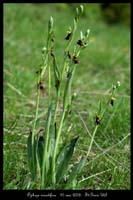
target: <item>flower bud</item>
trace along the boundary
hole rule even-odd
[[[114,91],[116,89],[116,85],[113,85],[112,88]]]
[[[76,55],[74,55],[73,58],[73,62],[74,64],[78,64],[79,63],[78,59]]]
[[[119,87],[120,87],[120,81],[117,81],[117,82],[116,86]]]
[[[79,16],[79,10],[80,9],[76,8],[76,15]]]
[[[90,29],[87,29],[86,33],[86,37],[88,37],[90,33]]]
[[[83,14],[84,9],[83,5],[80,5],[80,14]]]
[[[83,40],[84,38],[83,32],[81,30],[80,32],[80,39]]]
[[[44,53],[47,49],[48,48],[44,47],[42,49],[42,53]]]
[[[53,17],[51,16],[48,23],[48,29],[50,32],[53,27]]]
[[[72,96],[72,101],[76,98],[77,94],[75,91]]]
[[[84,44],[82,40],[78,40],[77,43],[81,48],[82,46],[83,48]]]
[[[84,10],[83,5],[80,5],[79,8],[76,8],[76,13],[75,20],[77,21],[81,15],[82,15]]]

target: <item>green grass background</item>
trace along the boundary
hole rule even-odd
[[[110,25],[105,23],[102,17],[100,9],[98,4],[85,4],[85,15],[81,18],[77,34],[77,40],[79,37],[79,31],[82,30],[90,29],[90,45],[85,49],[80,58],[80,62],[75,75],[73,85],[73,92],[77,93],[73,108],[73,112],[69,120],[63,127],[64,139],[68,140],[74,136],[78,135],[80,136],[73,161],[78,163],[78,159],[87,152],[90,139],[77,112],[79,112],[91,133],[93,132],[95,115],[97,109],[99,100],[106,101],[107,97],[106,93],[110,87],[118,81],[121,81],[121,86],[118,90],[116,103],[113,108],[110,107],[101,124],[96,135],[95,140],[102,148],[102,152],[94,144],[87,164],[82,173],[78,175],[78,180],[109,169],[111,170],[104,173],[93,177],[83,182],[79,185],[75,185],[75,189],[130,189],[130,136],[121,142],[121,140],[130,133],[130,28],[120,23]],[[26,4],[4,4],[4,132],[3,167],[4,189],[26,189],[30,179],[30,175],[27,163],[27,157],[26,144],[28,135],[34,119],[36,90],[36,72],[41,62],[41,49],[46,44],[47,30],[47,21],[51,15],[54,19],[56,42],[56,51],[59,64],[63,62],[63,49],[65,45],[65,38],[68,27],[72,25],[72,20],[74,15],[74,11],[68,4]],[[43,127],[45,123],[45,115],[42,114],[47,112],[47,77],[46,79],[46,91],[42,100],[40,110],[40,120],[38,128]],[[103,153],[108,148],[108,155]],[[114,148],[109,149],[111,147],[118,143]],[[72,127],[70,132],[68,127]]]

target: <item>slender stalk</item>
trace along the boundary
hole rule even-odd
[[[34,158],[35,160],[35,154],[34,156],[35,150],[35,144],[34,146],[35,140],[35,132],[38,115],[39,105],[40,94],[39,96],[39,89],[37,89],[37,93],[36,106],[35,116],[32,130],[32,155],[33,167],[35,167],[35,162]]]
[[[62,68],[61,78],[58,90],[56,99],[55,108],[54,116],[53,125],[56,121],[57,111],[58,110],[59,102],[61,91],[61,84],[63,80],[65,70],[66,66],[66,58],[64,61],[63,70]]]
[[[94,131],[93,132],[91,140],[88,151],[86,157],[87,158],[90,153],[92,147],[93,141],[94,143],[94,138],[98,127],[99,125],[98,123],[95,127]],[[107,108],[108,103],[109,105],[110,99],[113,95],[114,94],[114,90],[112,90],[112,92],[107,102],[107,104],[103,110],[101,114],[101,119],[100,120],[103,118],[106,111],[108,107]]]
[[[77,183],[80,183],[87,180],[91,178],[102,174],[108,171],[111,171],[111,169],[106,170],[101,172],[99,172],[88,177],[83,179]]]
[[[50,106],[51,98],[51,75],[50,64],[48,62],[48,106]],[[48,60],[49,62],[49,59]]]
[[[44,59],[43,57],[43,68],[41,72],[40,79],[41,80],[43,78],[45,71],[47,67],[48,57],[48,50],[47,53],[45,57]]]
[[[60,87],[59,85],[59,89],[57,93],[56,101],[55,106],[55,110],[54,115],[53,124],[55,124],[56,120],[57,112],[59,104],[60,92]]]
[[[88,151],[86,155],[86,159],[90,153],[94,139],[97,129],[99,125],[96,125],[92,135],[91,141],[89,147]]]
[[[54,116],[53,124],[54,122],[55,124],[56,120],[57,112],[59,104],[59,102],[61,91],[61,84],[63,80],[64,75],[67,61],[66,53],[69,49],[70,44],[71,44],[75,34],[77,27],[77,23],[74,18],[73,28],[72,31],[72,35],[65,49],[64,54],[65,58],[64,56],[64,62],[62,70],[60,83],[57,94],[56,101]],[[55,170],[56,162],[55,164],[56,160],[56,157],[58,146],[59,141],[61,133],[61,131],[65,115],[66,109],[67,108],[64,108],[60,122],[55,143],[54,152],[52,160],[52,182],[54,186],[56,182],[56,168]]]
[[[37,119],[38,115],[39,103],[40,95],[39,94],[39,90],[37,93],[36,106],[35,117],[32,130],[32,146],[34,143],[35,131]]]
[[[49,106],[47,119],[46,124],[45,139],[44,150],[43,155],[42,170],[41,185],[41,189],[44,189],[46,181],[45,182],[46,177],[47,165],[48,160],[47,159],[48,153],[47,155],[48,151],[48,145],[49,137],[50,129],[51,115],[51,108],[52,104]]]
[[[52,182],[54,186],[56,182],[55,164],[57,152],[57,149],[60,137],[61,133],[61,131],[64,119],[66,110],[64,109],[62,114],[60,122],[59,127],[57,134],[57,135],[55,143],[54,152],[52,159]]]

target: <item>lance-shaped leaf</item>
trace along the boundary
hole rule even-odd
[[[29,168],[32,176],[33,181],[34,180],[36,176],[36,169],[37,165],[36,158],[36,154],[37,140],[34,139],[34,142],[32,146],[32,133],[30,133],[27,141],[27,147],[28,161]]]
[[[55,123],[52,127],[52,129],[50,133],[48,145],[48,152],[49,156],[52,156],[53,154],[55,144],[56,136],[56,121]]]
[[[27,147],[28,159],[28,163],[30,171],[32,172],[32,133],[30,133],[28,137],[27,143]]]
[[[50,184],[52,188],[51,182],[52,184],[52,157],[50,155],[49,160],[49,168],[47,173],[47,177],[48,177],[46,181],[46,188],[50,186]]]
[[[48,149],[48,145],[50,133],[50,127],[52,112],[52,102],[49,107],[48,112],[46,123],[45,133],[44,137],[45,137],[44,149],[43,156],[42,171],[42,185],[44,188],[44,180],[45,182],[46,184],[46,178],[48,178],[46,175],[48,171],[49,165],[49,160]]]
[[[37,154],[40,168],[41,174],[42,172],[42,164],[43,158],[44,144],[44,140],[43,136],[40,136],[38,140]]]
[[[65,174],[67,170],[69,164],[72,157],[75,145],[79,137],[79,136],[75,138],[70,141],[69,145],[65,146],[64,149],[63,149],[58,157],[57,162],[58,166],[57,164],[56,179],[56,183],[59,183],[62,178]]]
[[[81,171],[84,166],[86,161],[86,157],[84,157],[84,159],[83,157],[77,165],[76,163],[76,165],[73,169],[69,176],[68,180],[65,186],[65,189],[69,189],[70,185],[71,187],[72,180],[73,182],[76,177]]]
[[[52,103],[51,103],[48,110],[48,114],[46,124],[46,129],[45,127],[46,132],[45,135],[46,133],[45,138],[44,153],[44,159],[46,162],[46,167],[47,169],[49,165],[48,158],[48,154],[47,156],[48,152],[48,145],[50,137],[50,128],[52,113]]]

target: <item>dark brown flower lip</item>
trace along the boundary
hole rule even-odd
[[[51,38],[51,41],[54,42],[55,41],[54,38]]]
[[[55,81],[55,86],[57,90],[58,90],[60,82],[58,79]]]
[[[70,78],[71,74],[71,72],[68,72],[67,74],[67,78]]]
[[[36,74],[41,74],[42,70],[42,67],[40,67],[40,69],[36,71]],[[40,64],[40,66],[41,66],[41,65]]]
[[[71,59],[71,55],[69,51],[67,53],[68,58]]]
[[[76,55],[75,56],[74,54],[73,59],[74,64],[78,64],[79,63],[78,59]]]
[[[40,132],[44,131],[44,128],[40,128],[39,131]]]
[[[101,121],[100,117],[97,115],[96,116],[96,120],[95,118],[96,125],[99,125]]]
[[[44,90],[44,86],[42,81],[39,81],[38,86],[38,87],[40,90]]]
[[[50,50],[50,54],[53,58],[55,56],[53,52],[53,49]]]
[[[44,141],[44,140],[43,136],[40,136],[39,139],[39,141]]]
[[[84,42],[82,40],[78,40],[77,43],[79,46],[83,47],[84,46]]]
[[[113,106],[116,99],[117,98],[112,97],[110,101],[110,104]]]
[[[72,34],[72,32],[69,32],[65,38],[65,40],[69,40]]]

